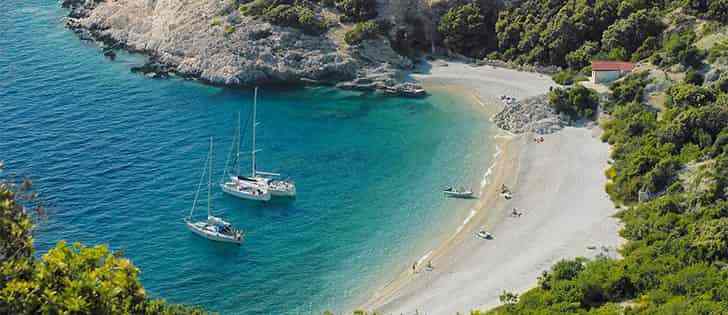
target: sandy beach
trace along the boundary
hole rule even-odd
[[[409,267],[384,287],[379,289],[360,309],[375,310],[380,314],[445,314],[466,313],[473,309],[485,309],[499,305],[498,296],[505,290],[520,293],[534,286],[538,275],[560,259],[580,256],[592,257],[602,252],[612,256],[621,242],[617,232],[619,228],[618,221],[612,217],[616,210],[604,190],[604,170],[607,166],[608,146],[599,140],[599,127],[587,128],[567,128],[554,134],[544,136],[543,143],[535,143],[533,134],[513,135],[503,132],[494,139],[501,152],[496,161],[489,183],[481,191],[475,214],[461,230],[442,244],[427,257],[434,268],[427,268],[424,261],[418,266],[415,274]],[[501,109],[500,95],[514,96],[520,99],[545,93],[555,85],[548,76],[486,66],[476,67],[460,63],[449,63],[445,67],[440,61],[424,74],[412,75],[425,85],[451,87],[458,93],[470,93],[475,103],[482,105],[488,113],[494,113]],[[507,200],[500,195],[500,188],[503,183],[513,191],[513,199]],[[490,240],[478,239],[475,235],[483,227],[495,237]],[[513,207],[522,215],[511,216]]]

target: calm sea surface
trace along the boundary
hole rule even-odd
[[[293,201],[258,204],[227,197],[216,188],[213,192],[215,212],[248,231],[248,240],[242,247],[215,243],[195,236],[183,226],[206,155],[209,136],[216,138],[215,178],[220,179],[236,125],[237,112],[250,113],[252,91],[219,88],[181,80],[154,80],[130,73],[130,67],[142,62],[141,57],[123,54],[115,61],[106,60],[95,45],[81,41],[63,26],[64,12],[54,0],[4,0],[0,4],[0,159],[5,161],[7,171],[31,177],[51,211],[35,236],[40,254],[63,239],[91,245],[105,243],[115,250],[122,250],[142,271],[141,280],[151,295],[179,303],[194,304],[226,314],[306,314],[327,309],[342,311],[354,306],[394,274],[406,268],[457,227],[468,214],[472,201],[444,200],[438,190],[450,183],[461,183],[478,188],[491,159],[490,135],[495,131],[484,114],[455,97],[440,92],[422,100],[385,98],[323,88],[285,90],[261,88],[259,107],[259,168],[291,175],[298,183],[298,198]],[[249,160],[243,159],[243,169],[248,170]]]

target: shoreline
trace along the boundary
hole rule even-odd
[[[461,224],[457,226],[454,232],[434,248],[423,254],[417,261],[417,274],[425,272],[427,262],[431,260],[436,267],[449,251],[467,236],[469,232],[473,232],[496,214],[492,210],[488,211],[488,207],[497,207],[499,193],[496,189],[500,186],[493,184],[502,182],[504,177],[513,172],[512,168],[517,166],[517,161],[520,153],[514,137],[499,133],[492,137],[495,142],[496,151],[493,155],[497,155],[485,173],[479,191],[479,201],[469,209],[470,213],[465,218]],[[397,292],[409,284],[412,277],[411,269],[406,268],[388,282],[383,288],[378,289],[375,293],[364,305],[356,308],[364,310],[376,310],[376,306],[383,304]]]
[[[555,142],[555,147],[533,143],[529,134],[516,135],[500,129],[492,137],[496,147],[495,157],[485,174],[480,189],[480,199],[456,231],[437,246],[419,257],[416,274],[407,268],[374,293],[359,309],[385,314],[411,314],[422,312],[429,314],[451,314],[498,305],[497,297],[504,289],[520,293],[534,286],[537,275],[548,268],[559,259],[580,256],[590,257],[583,240],[616,248],[621,242],[617,234],[618,222],[609,216],[616,211],[603,190],[603,168],[606,168],[607,148],[595,135],[599,129],[567,128],[557,133],[545,136],[547,143]],[[426,87],[435,85],[472,99],[471,105],[482,107],[490,119],[501,109],[499,95],[510,95],[520,99],[546,93],[555,83],[541,75],[491,67],[474,67],[458,63],[449,63],[445,66],[431,69],[430,73],[414,75]],[[583,198],[586,204],[559,200],[560,187],[577,193],[583,183],[579,183],[577,178],[561,179],[561,173],[580,171],[578,162],[561,164],[562,160],[579,159],[579,151],[582,145],[590,147],[588,158],[580,161],[593,179],[588,184],[589,198]],[[598,199],[599,209],[580,219],[561,237],[542,227],[549,226],[556,230],[589,203],[593,197]],[[476,240],[474,235],[481,226],[496,236],[493,240]],[[515,191],[514,200],[505,200],[500,193],[501,183]],[[525,206],[526,216],[516,219],[505,214],[512,207],[521,209]],[[530,209],[539,207],[543,203],[547,211],[531,216]],[[581,228],[580,224],[600,228],[594,233],[588,228]],[[576,213],[560,213],[563,206]],[[531,240],[532,244],[519,244],[523,238]],[[425,267],[428,261],[432,262],[434,270]],[[520,221],[522,226],[512,226],[512,221]],[[539,170],[542,166],[550,168],[550,172]],[[536,197],[520,196],[522,192]],[[503,271],[492,275],[490,270]]]

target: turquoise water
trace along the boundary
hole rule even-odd
[[[37,233],[36,243],[41,253],[62,239],[89,244],[107,243],[115,250],[121,249],[142,271],[141,279],[150,294],[180,303],[195,304],[221,313],[260,314],[307,313],[330,309],[340,312],[354,306],[395,273],[405,268],[461,223],[473,201],[444,200],[437,191],[453,181],[478,187],[491,158],[489,140],[493,128],[480,111],[447,94],[439,93],[422,100],[384,98],[323,88],[281,90],[262,88],[259,106],[259,165],[261,169],[284,172],[297,180],[299,196],[294,201],[259,204],[236,200],[214,190],[215,211],[249,232],[247,241],[242,247],[213,243],[192,235],[183,225],[207,151],[207,138],[216,138],[215,176],[219,179],[233,135],[237,111],[250,111],[252,91],[217,88],[180,80],[154,80],[131,74],[128,68],[141,62],[140,57],[122,54],[116,61],[105,60],[97,46],[81,41],[63,26],[63,12],[55,1],[7,0],[0,3],[0,160],[5,160],[7,170],[30,176],[51,210]]]

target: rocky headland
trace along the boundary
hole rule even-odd
[[[210,84],[230,86],[246,86],[264,84],[329,84],[348,89],[373,91],[377,90],[389,94],[408,96],[423,96],[424,92],[418,84],[405,81],[403,72],[412,67],[412,61],[395,52],[386,37],[366,40],[354,45],[347,45],[340,35],[347,26],[339,23],[320,34],[309,34],[297,28],[275,25],[257,17],[244,15],[239,9],[240,2],[233,0],[207,0],[191,1],[169,0],[62,0],[61,5],[70,10],[65,24],[83,39],[96,41],[102,45],[109,56],[114,56],[109,51],[120,49],[146,54],[149,58],[148,64],[132,69],[150,77],[164,78],[171,74],[202,80]],[[330,21],[336,20],[336,13],[317,6],[315,14]]]

